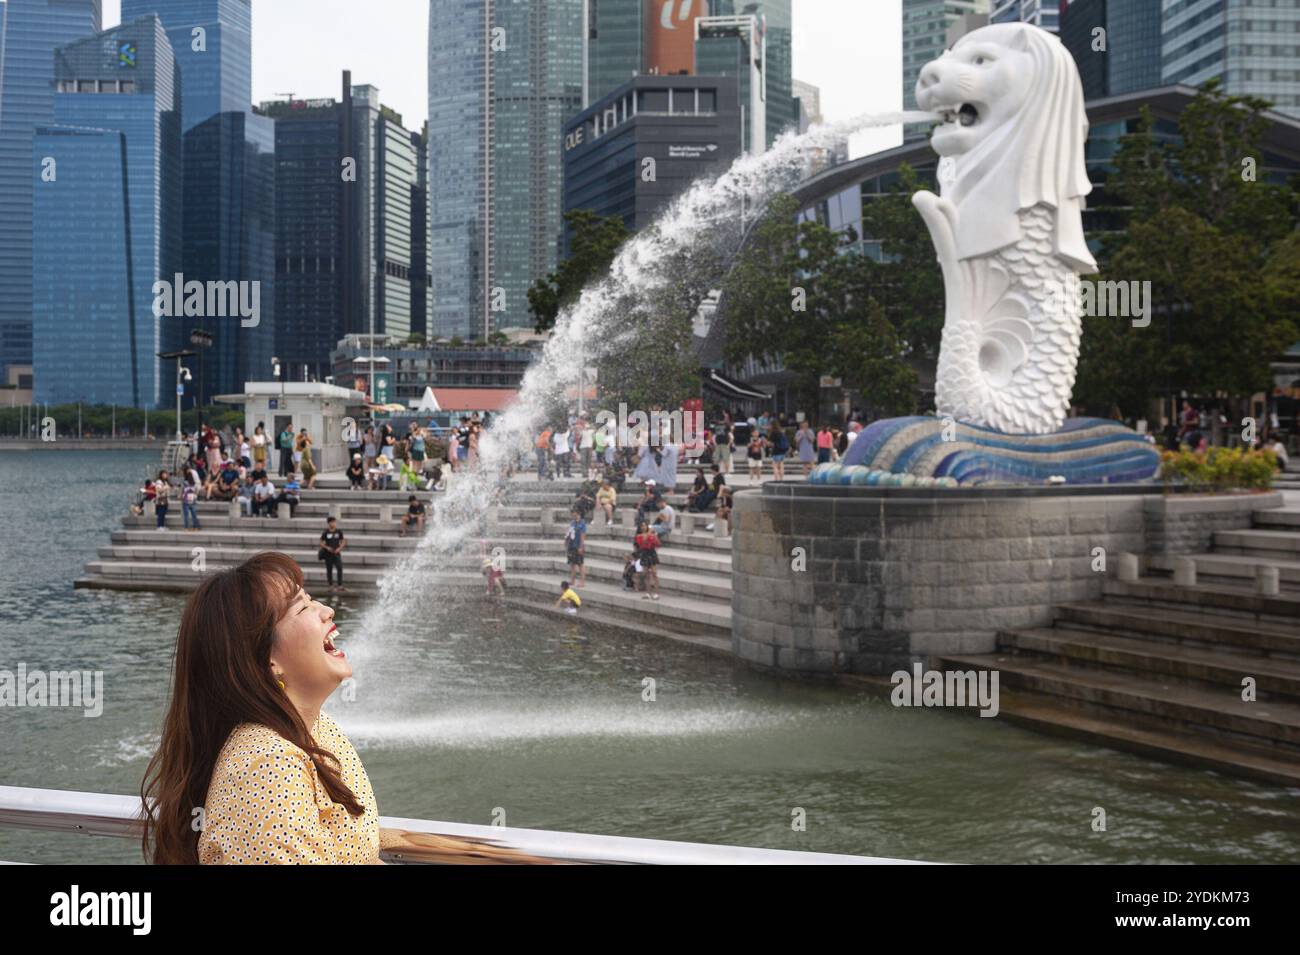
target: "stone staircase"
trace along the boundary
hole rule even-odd
[[[1276,477],[1272,483],[1273,489],[1287,491],[1300,491],[1300,461],[1296,461],[1296,456],[1292,455],[1292,465]]]
[[[373,592],[384,573],[413,554],[418,544],[415,534],[398,535],[409,491],[349,491],[343,478],[326,474],[315,489],[302,491],[302,502],[291,519],[285,506],[276,518],[241,516],[236,503],[199,502],[200,530],[184,531],[179,504],[169,509],[164,532],[157,531],[153,514],[127,515],[74,585],[80,588],[184,592],[194,589],[205,575],[236,564],[261,551],[279,550],[294,558],[303,569],[308,586],[322,593],[326,583],[324,565],[315,558],[326,515],[336,515],[349,543],[344,555],[346,585],[351,592]],[[606,625],[675,638],[711,651],[731,653],[731,541],[723,522],[708,530],[713,515],[685,514],[685,481],[676,493],[667,496],[678,512],[675,531],[660,550],[660,599],[652,601],[622,588],[623,556],[630,551],[637,492],[630,488],[619,498],[615,524],[605,526],[603,514],[593,516],[586,549],[586,583],[578,590],[583,600],[581,616]],[[484,593],[479,540],[504,550],[508,604],[549,612],[567,568],[563,538],[579,481],[562,479],[538,483],[517,480],[507,483],[501,503],[491,508],[479,535],[473,536],[463,552],[442,563],[429,586],[452,586],[476,597]],[[439,495],[421,491],[416,495],[427,504]]]
[[[1057,605],[1051,627],[1002,631],[994,654],[938,656],[931,663],[935,669],[991,669],[999,671],[1000,715],[1040,730],[1074,736],[1118,748],[1274,783],[1300,787],[1300,509],[1256,510],[1251,530],[1216,532],[1213,551],[1190,556],[1198,571],[1195,584],[1173,581],[1174,557],[1147,557],[1147,574],[1135,580],[1107,580],[1100,600]],[[1255,583],[1260,566],[1279,568],[1279,593],[1263,594]],[[1253,679],[1255,700],[1243,700],[1245,678]]]
[[[1300,508],[1281,507],[1254,511],[1251,529],[1222,530],[1215,532],[1213,550],[1187,555],[1195,563],[1198,581],[1217,585],[1241,585],[1252,587],[1260,566],[1276,567],[1282,591],[1300,593]],[[1176,558],[1168,556],[1152,556],[1146,561],[1150,571],[1163,574],[1173,574]]]

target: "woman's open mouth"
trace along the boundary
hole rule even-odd
[[[337,627],[332,627],[325,637],[323,647],[326,654],[338,658],[345,658],[344,652],[335,646],[333,641],[333,637],[337,632]]]

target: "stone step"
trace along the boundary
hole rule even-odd
[[[730,650],[730,603],[667,592],[658,600],[640,599],[641,595],[623,591],[618,585],[589,580],[579,591],[584,610],[595,609],[603,619],[620,621],[624,627],[641,621],[666,632],[711,637],[710,647]],[[78,589],[99,589],[183,592],[194,590],[205,576],[182,565],[135,562],[89,562],[85,574],[74,583]],[[507,595],[514,601],[522,594],[537,608],[550,608],[558,594],[558,583],[564,575],[558,572],[507,574]],[[449,571],[430,578],[430,587],[454,586],[464,593],[483,593],[484,581],[478,572]],[[372,592],[382,571],[344,567],[348,591]],[[302,567],[307,585],[319,596],[325,594],[326,578],[322,563]],[[208,573],[220,569],[209,562]]]
[[[633,617],[622,611],[616,613],[602,606],[593,605],[591,601],[585,600],[580,615],[584,625],[596,624],[603,627],[616,629],[638,637],[653,637],[671,640],[714,655],[732,657],[732,642],[729,635],[722,635],[715,632],[701,633],[682,632],[683,628],[670,623],[668,628],[663,620],[644,616]],[[506,598],[504,602],[519,609],[563,619],[573,619],[561,610],[550,605],[517,598]]]
[[[304,516],[300,514],[294,518],[280,517],[200,517],[201,528],[205,530],[222,530],[255,533],[284,530],[301,532],[314,527],[317,537],[325,525],[324,516]],[[340,522],[345,534],[368,534],[396,536],[400,523],[400,515],[405,512],[394,509],[393,519],[389,521],[347,519]],[[156,533],[156,519],[152,516],[142,516],[129,515],[122,520],[122,527],[128,530],[152,530]],[[184,533],[183,517],[178,508],[171,508],[167,514],[165,525],[168,530]]]
[[[1132,724],[1128,719],[1117,720],[1111,716],[1089,713],[1038,693],[1000,689],[1000,717],[1038,732],[1066,737],[1170,762],[1214,770],[1230,775],[1273,784],[1300,788],[1300,762],[1268,748],[1221,742],[1213,739]],[[980,663],[980,668],[996,667],[996,659]]]
[[[279,549],[305,548],[317,546],[323,526],[296,533],[291,530],[277,531],[272,527],[258,533],[256,529],[209,530],[206,525],[202,529],[186,531],[182,529],[178,534],[172,534],[171,530],[161,535],[153,528],[116,530],[111,532],[110,539],[113,544],[157,545],[161,542],[174,547],[181,540],[184,546],[210,546],[246,547],[257,551]],[[378,534],[354,533],[350,527],[345,529],[349,552],[356,549],[408,553],[416,548],[419,538],[413,533],[404,538],[397,535],[391,527]]]
[[[1261,509],[1253,512],[1253,522],[1256,527],[1265,528],[1292,528],[1300,532],[1300,508],[1279,507]]]
[[[1124,636],[1060,628],[1033,628],[998,633],[999,648],[1020,655],[1036,655],[1085,665],[1230,686],[1241,692],[1243,677],[1253,677],[1261,699],[1275,695],[1300,701],[1300,661],[1262,658],[1254,654],[1211,650],[1175,644],[1160,644]]]
[[[1184,732],[1193,739],[1207,736],[1216,741],[1243,743],[1271,752],[1276,758],[1291,761],[1300,768],[1300,703],[1271,701],[1244,702],[1238,690],[1210,688],[1118,672],[1086,669],[1002,653],[975,656],[945,655],[936,658],[939,669],[996,669],[1001,687],[1036,692],[1096,717],[1125,721],[1166,732]]]
[[[101,561],[86,565],[92,572],[107,576],[118,574],[117,565],[169,567],[168,576],[176,572],[194,574],[191,548],[160,545],[110,545],[99,548]],[[732,594],[729,575],[676,568],[666,562],[659,566],[659,589],[706,601],[717,601],[729,607]],[[555,580],[568,576],[567,558],[562,548],[555,548],[549,553],[524,553],[520,551],[507,551],[504,558],[507,581],[517,573],[548,575]],[[349,576],[354,569],[384,572],[410,553],[349,550],[344,551],[345,574]],[[205,566],[216,569],[234,566],[248,559],[264,548],[236,546],[212,546],[204,555]],[[586,560],[587,580],[622,585],[623,560],[589,555]],[[482,559],[476,552],[443,559],[434,573],[479,571]],[[315,547],[308,549],[283,549],[284,553],[305,569],[318,563]]]
[[[190,547],[178,547],[135,545],[107,545],[98,548],[98,555],[103,562],[150,563],[191,566],[194,559]],[[222,567],[235,566],[267,548],[216,545],[204,548],[204,563]],[[403,556],[395,552],[355,549],[348,547],[344,552],[345,567],[367,567],[383,569],[391,566]],[[304,568],[318,559],[316,549],[285,548],[280,551],[293,559]]]
[[[706,522],[698,519],[692,521],[692,530],[684,531],[679,518],[676,529],[663,544],[663,549],[692,549],[730,554],[732,546],[732,538],[725,534],[725,520],[722,527],[712,531],[705,530]],[[635,534],[630,524],[622,523],[606,526],[600,517],[589,523],[588,539],[594,541],[603,540],[623,543],[630,547]],[[562,538],[567,526],[566,522],[553,524],[545,533],[549,537]]]
[[[1250,621],[1283,626],[1300,626],[1300,597],[1293,595],[1264,596],[1255,592],[1252,582],[1220,583],[1212,585],[1199,583],[1194,587],[1182,587],[1168,578],[1144,577],[1136,581],[1128,582],[1112,578],[1103,583],[1103,594],[1109,603],[1116,602],[1167,607],[1177,610],[1199,609]]]
[[[659,549],[663,564],[676,568],[689,569],[699,573],[723,575],[729,582],[732,566],[730,551],[699,548],[679,547],[670,544]],[[589,535],[585,544],[586,554],[619,559],[632,550],[630,540],[613,540],[597,538]]]
[[[1217,531],[1214,535],[1214,553],[1241,554],[1294,561],[1300,560],[1300,527],[1295,530],[1265,529],[1254,528],[1243,530]]]
[[[1190,611],[1181,611],[1164,608],[1115,605],[1108,603],[1065,603],[1054,607],[1056,625],[1070,629],[1087,628],[1176,642],[1191,642],[1224,649],[1230,648],[1259,653],[1280,654],[1293,658],[1300,657],[1300,628],[1268,625]]]
[[[85,566],[85,576],[76,582],[77,587],[111,586],[115,583],[136,585],[126,589],[193,590],[206,574],[192,570],[190,563],[171,563],[152,561],[89,561]],[[374,568],[353,568],[345,566],[345,579],[350,590],[372,590],[385,570]],[[322,562],[312,560],[300,565],[307,583],[313,588],[326,586],[326,573]],[[205,573],[211,574],[235,564],[223,565],[208,560]]]
[[[692,596],[664,593],[659,600],[644,599],[642,594],[625,591],[617,585],[589,580],[585,586],[576,589],[584,604],[578,615],[589,608],[615,613],[624,620],[630,617],[663,622],[675,628],[686,628],[687,632],[707,633],[730,642],[731,608],[729,603],[704,600]],[[559,578],[532,574],[511,576],[507,574],[508,593],[512,593],[523,587],[552,603],[559,594],[558,588]]]
[[[1285,587],[1300,588],[1300,561],[1291,561],[1279,558],[1216,553],[1186,554],[1196,562],[1198,575],[1225,578],[1255,578],[1257,569],[1262,564],[1278,568],[1280,585]],[[1149,570],[1173,574],[1176,557],[1164,555],[1152,555],[1147,558],[1147,566]]]

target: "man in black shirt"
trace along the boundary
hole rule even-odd
[[[320,536],[320,549],[317,556],[325,562],[330,593],[338,592],[343,590],[343,567],[341,559],[341,552],[346,544],[344,533],[337,527],[337,519],[331,515],[327,519],[327,526]],[[334,580],[335,569],[338,575],[338,584],[336,588]]]
[[[408,500],[408,513],[402,518],[399,536],[405,537],[406,528],[412,524],[416,525],[418,530],[423,531],[425,516],[425,506],[415,495],[411,495]]]
[[[349,490],[364,489],[366,474],[360,454],[353,454],[351,462],[346,472],[350,482]]]

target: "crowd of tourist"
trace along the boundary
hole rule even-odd
[[[1212,444],[1216,433],[1222,437],[1234,432],[1233,424],[1222,411],[1195,407],[1190,400],[1183,400],[1176,425],[1171,424],[1166,431],[1165,447],[1169,450],[1183,448],[1202,453]],[[1275,421],[1274,426],[1257,432],[1252,448],[1273,452],[1278,470],[1285,470],[1289,462],[1289,452]]]

